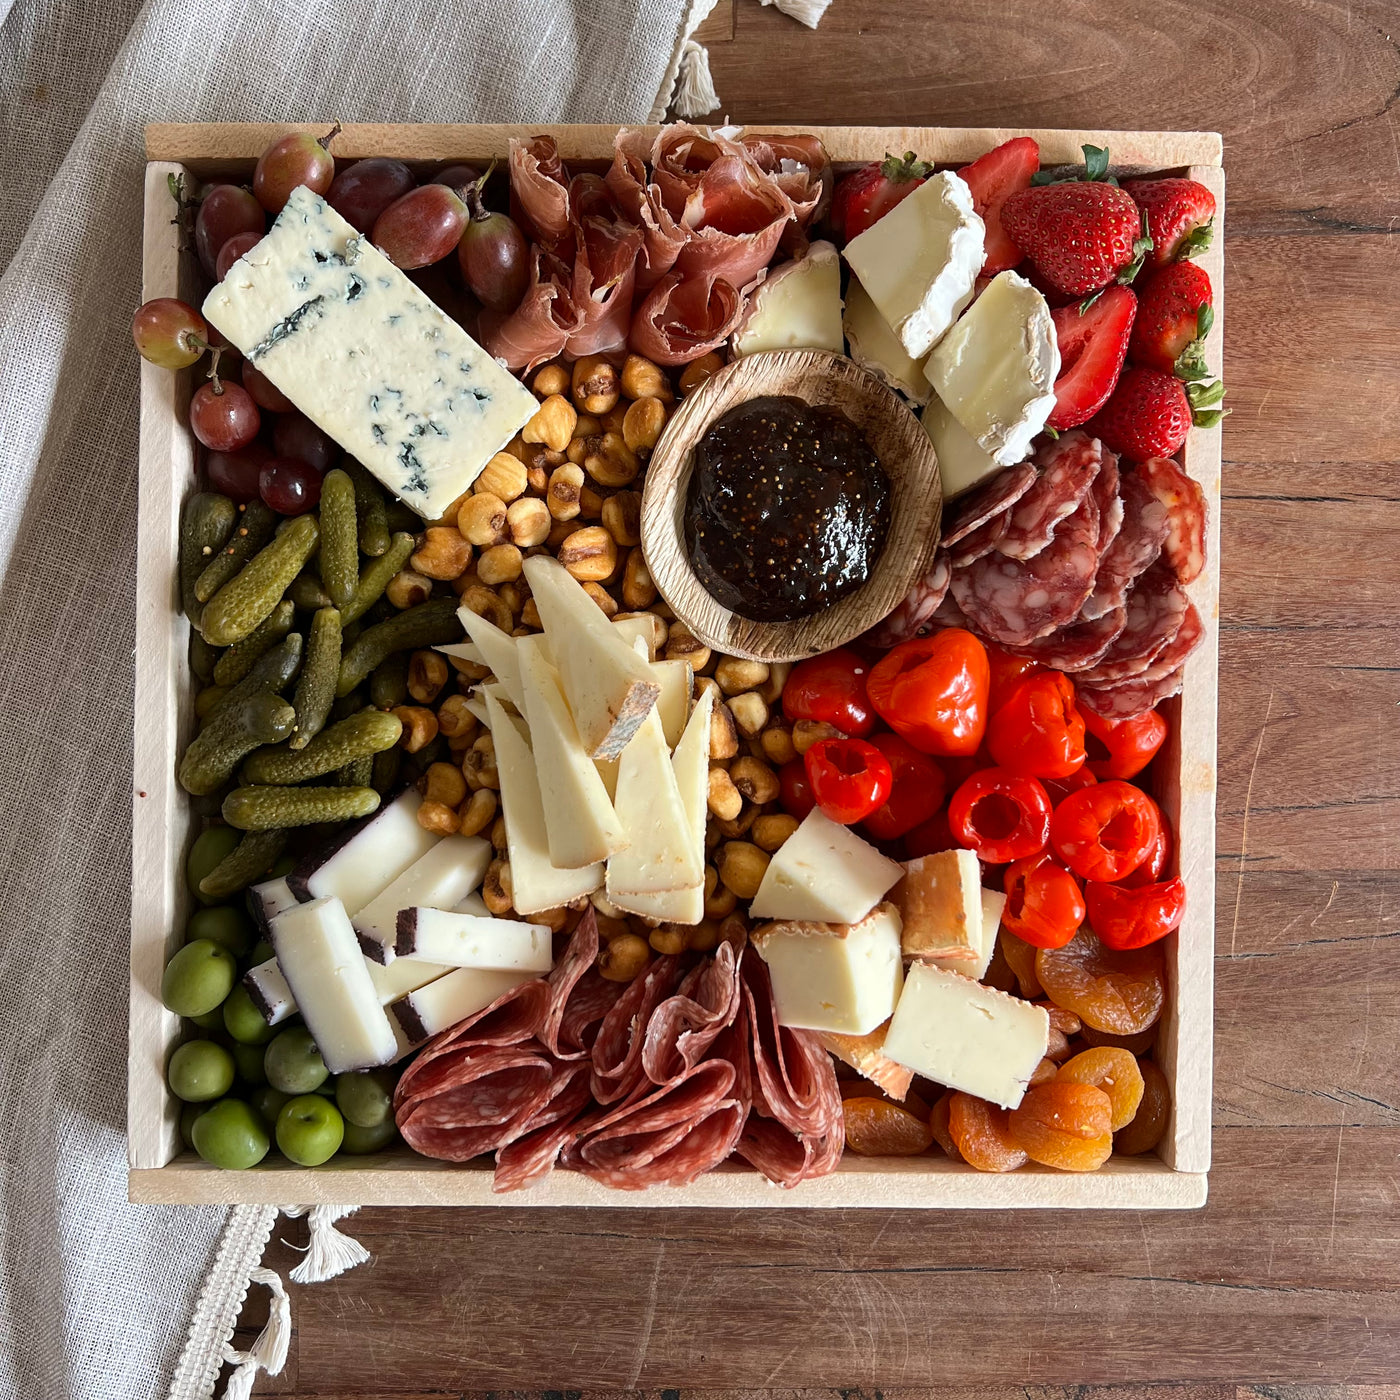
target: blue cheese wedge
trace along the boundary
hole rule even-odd
[[[985,227],[975,211],[971,190],[955,172],[940,172],[930,177],[869,228],[850,241],[844,251],[848,263],[910,357],[921,359],[945,334],[971,298],[984,258]]]
[[[920,406],[928,401],[932,392],[920,361],[911,356],[857,278],[853,276],[848,283],[844,316],[844,332],[849,345],[850,358]]]
[[[882,1049],[888,1058],[939,1084],[966,1092],[1008,1109],[1017,1107],[1048,1045],[1049,1019],[1045,1009],[931,964],[915,963],[910,967]]]
[[[939,399],[984,452],[1000,465],[1013,465],[1027,458],[1033,438],[1042,431],[1055,404],[1055,385],[1061,362],[1051,312],[1043,296],[1024,278],[1009,270],[995,277],[929,356],[924,370]]]
[[[839,255],[833,243],[818,240],[810,245],[805,255],[774,268],[753,294],[745,320],[733,338],[733,350],[738,357],[762,351],[802,348],[823,349],[839,355],[844,351]]]
[[[204,301],[203,315],[300,409],[419,515],[433,520],[470,487],[488,461],[538,409],[536,398],[319,196],[304,186],[295,189],[268,235],[237,261]]]

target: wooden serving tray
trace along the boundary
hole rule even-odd
[[[166,1060],[180,1038],[180,1022],[159,1000],[161,973],[191,909],[182,867],[195,819],[175,776],[179,755],[193,728],[193,688],[187,662],[188,624],[179,611],[176,562],[180,505],[195,486],[195,452],[185,415],[194,380],[142,362],[137,596],[128,1137],[130,1199],[150,1203],[322,1203],[626,1207],[1193,1208],[1206,1202],[1211,1120],[1220,462],[1220,430],[1192,430],[1185,447],[1185,467],[1202,485],[1209,505],[1208,568],[1189,590],[1207,626],[1206,642],[1187,663],[1185,691],[1168,705],[1173,735],[1156,765],[1159,798],[1177,830],[1179,870],[1188,888],[1187,919],[1167,944],[1170,997],[1156,1055],[1172,1087],[1174,1110],[1158,1156],[1111,1160],[1096,1174],[1074,1175],[1032,1166],[1007,1175],[986,1175],[943,1157],[844,1160],[838,1173],[785,1192],[749,1169],[723,1168],[682,1189],[662,1187],[639,1193],[611,1191],[576,1173],[558,1171],[528,1192],[495,1196],[489,1167],[462,1167],[423,1159],[404,1148],[307,1170],[279,1161],[242,1173],[212,1168],[181,1148],[176,1104],[163,1082]],[[1012,136],[1033,135],[1047,164],[1078,162],[1084,142],[1110,147],[1116,172],[1185,174],[1211,188],[1217,199],[1216,237],[1202,262],[1214,286],[1216,326],[1207,346],[1212,370],[1219,374],[1223,324],[1223,171],[1218,134],[905,127],[765,128],[818,133],[837,165],[863,162],[908,149],[946,166],[965,163]],[[248,180],[259,153],[288,127],[263,123],[148,126],[142,297],[199,297],[194,254],[182,251],[167,186],[169,174]],[[604,164],[611,158],[615,126],[351,125],[336,135],[331,148],[342,159],[389,155],[424,165],[505,157],[511,136],[553,135],[566,161]]]

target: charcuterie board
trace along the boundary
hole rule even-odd
[[[466,1163],[432,1160],[399,1143],[383,1152],[336,1157],[320,1167],[300,1167],[274,1154],[255,1170],[229,1171],[202,1160],[182,1144],[179,1106],[166,1090],[169,1057],[185,1037],[180,1017],[162,1003],[162,974],[193,908],[185,877],[186,855],[208,809],[192,803],[182,757],[197,727],[189,656],[190,626],[181,612],[178,586],[183,509],[197,487],[197,446],[189,425],[189,406],[197,381],[191,369],[174,373],[147,363],[142,372],[136,712],[141,718],[135,737],[130,1075],[128,1121],[131,1198],[138,1201],[188,1203],[277,1203],[285,1201],[452,1205],[494,1204],[753,1207],[1066,1208],[1189,1208],[1204,1203],[1210,1148],[1217,632],[1219,572],[1220,437],[1218,428],[1193,427],[1186,435],[1179,461],[1205,502],[1204,567],[1191,572],[1188,589],[1196,635],[1179,691],[1160,703],[1168,735],[1150,770],[1151,795],[1176,834],[1176,870],[1185,893],[1185,916],[1160,943],[1167,995],[1152,1054],[1169,1090],[1171,1110],[1157,1149],[1141,1156],[1113,1155],[1094,1172],[1068,1172],[1033,1163],[1003,1174],[983,1172],[943,1154],[861,1156],[848,1150],[836,1168],[784,1191],[735,1159],[683,1185],[617,1192],[583,1171],[554,1170],[520,1196],[495,1193],[489,1158]],[[932,128],[766,128],[779,136],[818,138],[838,178],[891,152],[913,151],[938,170],[960,167],[1018,136],[1035,139],[1043,169],[1078,162],[1081,149],[1110,148],[1116,177],[1182,176],[1215,197],[1214,242],[1196,261],[1214,288],[1214,326],[1205,348],[1211,372],[1218,375],[1222,325],[1224,191],[1220,139],[1213,134]],[[144,276],[144,297],[201,300],[199,261],[172,213],[171,180],[248,182],[261,153],[288,128],[251,124],[148,127]],[[570,170],[603,172],[613,157],[617,128],[610,126],[522,128],[482,126],[349,126],[337,129],[332,147],[336,162],[388,156],[418,171],[442,164],[506,162],[512,143],[546,135]],[[494,757],[504,768],[513,743],[512,710],[501,687],[487,687],[481,705],[496,738]],[[528,570],[568,699],[569,677],[560,632],[553,632],[543,572]],[[819,644],[777,653],[735,644],[731,655],[802,657],[844,641],[860,630],[859,624]],[[439,927],[427,918],[406,927],[399,914],[400,951],[418,939],[447,938],[456,926]],[[430,998],[400,1015],[400,1026],[418,1026],[415,1047],[435,1029]],[[300,910],[317,911],[320,897],[315,875],[292,877]],[[430,461],[421,516],[431,520],[459,493],[452,488],[437,502]],[[252,808],[262,800],[257,785],[280,779],[244,776],[243,800]],[[606,726],[621,723],[614,713],[588,752],[612,758]],[[298,946],[333,939],[334,931],[318,923]],[[664,584],[661,590],[675,617],[687,618],[682,600]],[[879,621],[908,585],[896,585],[869,622]],[[880,890],[849,916],[851,931],[863,925],[861,913],[882,896]],[[346,1066],[383,1063],[346,1049]],[[776,983],[781,975],[777,951],[763,951]],[[619,880],[621,909],[639,896]],[[279,536],[288,552],[299,546],[292,527]],[[293,954],[276,941],[279,956],[292,976]],[[679,772],[685,739],[670,738]],[[920,576],[929,562],[924,557],[911,564],[909,578]],[[368,921],[357,918],[356,933],[365,948]],[[505,822],[525,820],[513,812],[506,792]],[[949,401],[957,387],[953,367],[946,379]],[[550,903],[564,906],[574,893],[568,888]],[[1077,439],[1066,434],[1063,455],[1072,455]],[[979,603],[970,585],[964,597],[969,610]],[[572,616],[561,594],[557,617]],[[1187,594],[1170,585],[1184,610]],[[646,560],[663,583],[649,548]],[[938,519],[936,498],[925,516]],[[629,743],[635,723],[617,743]],[[518,889],[515,909],[526,914]],[[574,706],[580,732],[586,720]],[[643,128],[639,142],[656,134]],[[310,1025],[314,1009],[302,1007]]]

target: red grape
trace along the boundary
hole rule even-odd
[[[180,369],[192,365],[205,353],[209,343],[209,328],[200,314],[185,302],[174,298],[158,298],[147,302],[138,308],[133,318],[132,335],[138,352],[149,362],[167,369]]]
[[[370,230],[381,213],[396,200],[414,188],[415,178],[409,167],[401,161],[388,158],[371,158],[358,161],[336,176],[326,196],[328,203],[359,232],[364,233]]]
[[[234,235],[226,241],[218,253],[214,274],[218,281],[223,281],[232,265],[261,241],[263,233],[254,231]]]
[[[241,374],[242,383],[261,409],[280,414],[294,411],[295,405],[263,373],[250,363],[245,361],[242,367]]]
[[[320,195],[326,194],[335,178],[334,160],[324,144],[306,132],[292,132],[278,139],[260,157],[254,172],[253,191],[259,203],[270,213],[279,213],[296,187],[304,185]]]
[[[477,189],[471,188],[466,197],[471,214],[458,246],[458,259],[464,279],[470,289],[484,305],[493,310],[513,311],[524,296],[529,280],[529,246],[520,229],[508,215],[486,211]]]
[[[481,179],[481,172],[474,167],[464,164],[454,164],[444,168],[429,183],[447,186],[455,191],[461,198],[465,199],[465,191],[469,186],[476,185]]]
[[[314,508],[319,502],[321,491],[321,474],[304,461],[282,457],[272,457],[262,468],[259,480],[259,492],[266,506],[282,515],[294,516]]]
[[[234,452],[246,446],[256,437],[260,426],[260,415],[256,403],[241,385],[230,381],[214,381],[202,384],[192,397],[189,408],[190,427],[199,441],[211,449],[224,452]]]
[[[211,451],[205,460],[205,475],[210,489],[220,493],[241,504],[258,497],[261,470],[271,457],[270,451],[260,442],[254,441],[239,451],[230,453]]]
[[[455,193],[444,185],[428,184],[411,191],[390,205],[378,218],[373,229],[372,240],[399,268],[410,269],[427,266],[449,255],[461,237],[467,217],[466,207]]]
[[[329,469],[337,453],[337,449],[328,436],[300,412],[281,413],[277,418],[273,430],[273,444],[278,457],[299,459],[321,474]]]
[[[266,229],[266,214],[252,192],[241,186],[225,184],[212,187],[201,202],[195,223],[195,242],[200,262],[209,275],[215,275],[218,252],[228,240],[238,234],[253,232],[261,237]]]

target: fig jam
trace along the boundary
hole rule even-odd
[[[892,510],[890,481],[864,436],[841,411],[788,396],[763,396],[732,409],[715,422],[695,447],[685,518],[686,546],[697,577],[718,602],[738,615],[760,622],[786,622],[809,616],[851,594],[868,580],[886,540]]]

